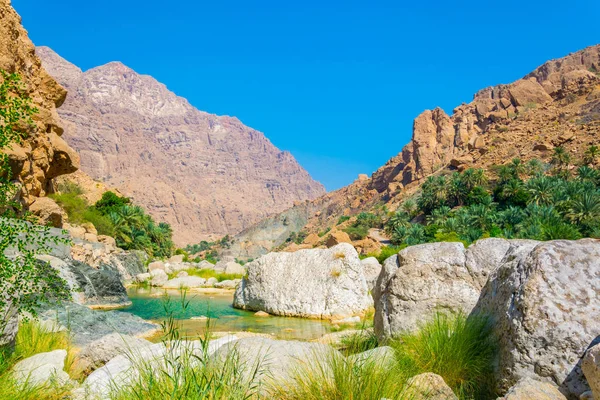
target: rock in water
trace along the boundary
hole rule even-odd
[[[494,328],[500,343],[498,373],[500,389],[506,390],[522,378],[538,376],[556,383],[568,397],[576,397],[589,390],[579,362],[586,350],[600,334],[600,280],[600,241],[591,239],[574,241],[560,241],[542,242],[531,248],[527,246],[509,250],[500,266],[491,275],[482,292],[481,297],[474,312],[488,314],[494,318]]]
[[[329,319],[339,319],[363,314],[372,304],[362,266],[356,251],[350,244],[343,243],[328,249],[314,249],[302,250],[292,253],[270,253],[246,265],[247,273],[235,293],[233,307],[255,311],[264,311],[273,315]]]
[[[69,381],[70,377],[64,370],[65,361],[67,354],[67,350],[55,350],[50,352],[36,354],[17,363],[13,368],[13,374],[18,383],[30,386],[39,386],[54,383],[59,384],[64,384]]]

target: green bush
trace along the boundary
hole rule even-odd
[[[349,220],[350,218],[350,216],[340,216],[337,222],[337,225],[341,224]]]
[[[347,233],[352,240],[360,240],[365,239],[368,234],[368,230],[369,228],[365,226],[352,226],[342,230]]]

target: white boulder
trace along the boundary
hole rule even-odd
[[[372,304],[363,268],[356,251],[352,245],[343,243],[328,249],[313,249],[301,250],[291,253],[269,253],[246,265],[247,273],[237,288],[234,298],[234,307],[256,311],[264,311],[274,315],[329,319],[341,319],[363,314]]]

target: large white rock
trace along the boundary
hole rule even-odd
[[[202,261],[196,264],[196,268],[199,269],[214,269],[215,265],[206,260],[202,260]]]
[[[44,385],[49,383],[64,384],[69,381],[70,377],[64,370],[65,361],[67,354],[67,350],[55,350],[50,352],[40,353],[18,362],[13,368],[13,375],[16,381],[21,385],[36,386]]]
[[[214,355],[215,362],[222,363],[226,360],[237,360],[239,368],[238,372],[245,379],[250,379],[251,375],[258,366],[259,374],[254,378],[256,383],[260,382],[264,384],[275,383],[284,383],[293,377],[294,373],[316,362],[320,362],[325,366],[329,357],[338,356],[342,359],[341,353],[337,352],[330,346],[324,344],[293,341],[276,340],[260,337],[249,337],[230,342],[218,349]]]
[[[369,257],[362,260],[361,259],[361,263],[364,269],[365,279],[366,279],[369,290],[373,290],[377,281],[379,275],[382,269],[382,267],[378,260],[374,257]]]
[[[168,279],[168,277],[167,273],[163,270],[159,269],[155,269],[150,272],[151,276],[151,279],[150,284],[153,286],[162,286],[167,283]]]
[[[586,350],[600,334],[600,240],[585,239],[576,241],[562,241],[540,242],[536,245],[514,246],[513,241],[499,268],[492,272],[474,312],[493,316],[495,333],[499,339],[500,349],[498,364],[498,374],[500,390],[505,391],[521,379],[529,377],[554,382],[570,398],[576,398],[589,389],[581,370],[580,361]]]
[[[82,349],[78,355],[76,361],[76,368],[81,371],[87,374],[92,371],[105,364],[120,354],[134,354],[142,348],[153,345],[149,341],[127,335],[123,335],[114,333],[92,342]]]
[[[491,272],[500,265],[506,253],[511,246],[529,245],[534,246],[537,242],[527,241],[510,241],[503,239],[490,238],[478,241],[466,249],[462,243],[454,242],[442,242],[425,244],[409,247],[386,260],[373,291],[376,311],[374,319],[374,325],[377,336],[382,340],[396,335],[404,331],[413,331],[436,312],[462,312],[468,315],[477,303],[482,288]]]
[[[246,272],[246,268],[238,263],[236,262],[228,262],[225,266],[225,273],[229,274],[244,275]]]
[[[500,400],[566,400],[566,397],[559,391],[557,386],[549,382],[544,382],[529,378],[523,378],[514,386],[508,390],[504,397],[497,399]]]
[[[234,307],[256,311],[264,311],[274,315],[330,319],[339,319],[363,314],[372,304],[362,265],[356,251],[352,245],[343,243],[328,249],[315,249],[301,250],[291,253],[269,253],[246,265],[247,274],[237,288],[234,298]]]

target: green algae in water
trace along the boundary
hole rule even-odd
[[[309,340],[316,339],[332,331],[332,326],[328,322],[317,320],[281,317],[256,317],[253,312],[239,310],[232,307],[233,294],[208,294],[188,292],[186,300],[189,303],[185,309],[182,305],[180,292],[175,291],[167,291],[169,296],[168,309],[181,324],[183,334],[187,336],[199,336],[206,330],[206,320],[197,318],[206,317],[211,317],[211,332],[238,332],[242,331],[269,334],[281,339],[296,340]],[[130,288],[128,292],[132,305],[123,311],[131,313],[145,319],[159,322],[165,319],[168,313],[165,300],[162,295],[165,291],[161,289]]]

